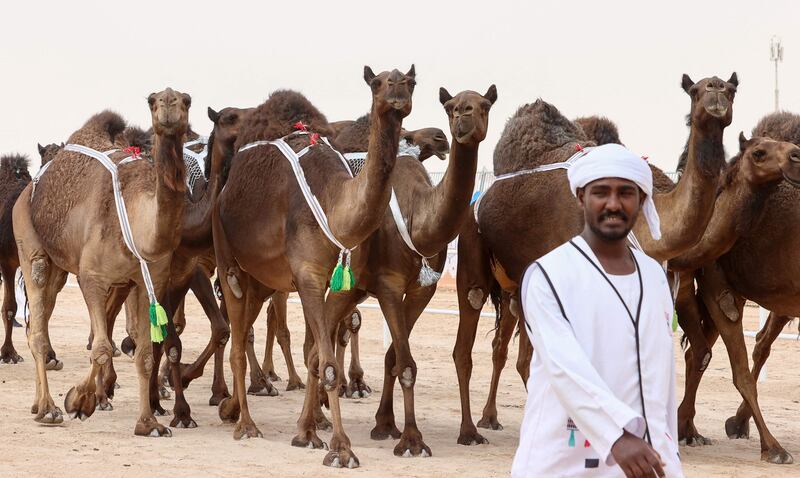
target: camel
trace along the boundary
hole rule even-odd
[[[37,143],[37,148],[41,158],[40,165],[42,166],[44,165],[54,158],[57,153],[66,145],[62,142],[61,144],[52,143],[45,146]]]
[[[76,275],[87,305],[94,335],[89,375],[66,394],[64,408],[71,417],[85,419],[92,415],[96,407],[95,378],[100,368],[112,358],[112,349],[106,325],[106,303],[113,287],[135,283],[137,301],[129,329],[140,346],[134,355],[139,381],[140,415],[133,430],[137,436],[171,436],[171,431],[156,420],[149,402],[150,375],[154,360],[148,337],[158,338],[148,316],[151,306],[158,310],[146,291],[139,262],[125,246],[118,218],[115,213],[111,176],[103,165],[93,158],[64,149],[56,155],[46,173],[40,177],[34,194],[30,185],[26,187],[13,209],[13,225],[31,310],[29,344],[34,356],[37,371],[36,402],[33,408],[36,422],[51,424],[63,422],[63,414],[50,395],[45,367],[45,355],[49,347],[48,323],[58,293],[65,283],[68,271]],[[185,192],[182,147],[188,126],[189,95],[168,89],[148,96],[154,132],[152,160],[132,161],[119,167],[119,177],[129,216],[134,244],[141,255],[148,261],[156,298],[165,290],[171,256],[179,244]],[[95,116],[69,138],[69,142],[102,151],[112,149],[126,123],[115,113],[105,112]],[[136,152],[114,154],[116,162]]]
[[[780,240],[775,238],[792,233],[800,222],[793,211],[793,202],[800,193],[796,188],[800,183],[794,175],[784,174],[785,181],[735,199],[727,208],[720,210],[720,225],[713,229],[710,224],[703,241],[691,253],[671,261],[670,267],[690,272],[702,266],[702,273],[695,276],[698,283],[697,299],[690,279],[682,289],[677,302],[679,318],[691,345],[687,351],[686,393],[679,409],[679,430],[681,438],[691,445],[703,445],[711,442],[698,432],[694,424],[696,390],[711,357],[710,349],[720,334],[725,342],[733,372],[734,383],[744,399],[736,415],[727,420],[725,426],[728,438],[744,438],[749,436],[749,418],[753,416],[761,438],[761,459],[777,464],[790,463],[794,460],[781,446],[767,428],[757,402],[756,379],[769,353],[769,348],[790,318],[800,313],[800,305],[795,298],[798,291],[791,284],[792,265],[796,263],[793,246],[782,247],[779,259],[772,254]],[[758,335],[753,355],[753,370],[749,372],[741,320],[745,299],[751,300],[771,311],[767,323]],[[785,112],[766,116],[753,130],[753,134],[798,144],[800,119]],[[795,148],[785,146],[791,153],[792,167],[800,159]],[[762,162],[772,153],[761,148]]]
[[[414,66],[405,74],[397,70],[376,74],[367,66],[364,70],[364,81],[371,87],[372,99],[369,157],[361,174],[353,179],[338,154],[320,139],[330,133],[326,118],[301,94],[287,90],[276,91],[248,118],[236,143],[237,152],[233,159],[228,182],[215,205],[213,215],[213,238],[221,286],[231,326],[231,347],[230,358],[234,382],[233,396],[219,403],[219,415],[224,420],[238,420],[234,430],[234,439],[262,436],[249,413],[245,388],[245,352],[248,334],[264,301],[275,291],[299,291],[307,326],[314,338],[314,348],[308,356],[305,401],[292,445],[318,449],[326,446],[317,435],[314,413],[320,379],[328,396],[333,420],[333,435],[323,465],[356,468],[359,463],[343,427],[337,387],[340,373],[333,353],[332,336],[343,314],[331,310],[330,299],[360,279],[367,258],[355,247],[364,242],[381,225],[390,197],[390,177],[395,165],[402,119],[411,112],[415,73]],[[331,236],[340,246],[327,237],[306,201],[285,154],[291,154],[286,150],[307,148],[298,165],[326,217]],[[271,141],[286,137],[285,143],[260,145],[241,150],[257,141]],[[326,289],[330,281],[332,292],[326,301]]]
[[[564,171],[526,174],[495,182],[483,195],[476,212],[465,222],[459,235],[457,281],[459,304],[459,327],[453,355],[458,377],[463,417],[457,443],[467,445],[489,443],[477,430],[472,420],[469,399],[469,381],[472,369],[471,351],[474,343],[480,311],[488,296],[498,305],[503,292],[509,295],[508,312],[518,319],[522,318],[517,289],[523,272],[530,263],[580,232],[583,226],[583,216],[568,186]],[[671,191],[655,193],[654,200],[662,218],[662,238],[658,242],[652,239],[644,221],[637,221],[634,231],[645,252],[658,261],[664,261],[685,251],[700,239],[713,210],[717,180],[724,161],[722,133],[732,120],[732,106],[738,82],[735,72],[727,82],[712,76],[696,83],[687,75],[683,76],[681,86],[691,99],[689,138],[685,150],[687,165],[683,180]],[[534,103],[522,106],[508,122],[494,153],[494,171],[496,175],[515,172],[545,164],[565,161],[575,153],[577,148],[594,144],[587,140],[582,129],[568,120],[553,106],[540,99]],[[658,169],[653,167],[657,185],[667,179]],[[528,377],[528,364],[517,363],[523,377]]]
[[[263,377],[267,377],[271,382],[282,380],[275,372],[272,357],[272,352],[276,337],[287,365],[289,377],[286,391],[306,388],[295,369],[291,353],[291,338],[286,322],[286,302],[289,294],[277,292],[271,297],[267,312],[267,336],[263,364],[260,369],[253,353],[248,346],[248,359],[251,370],[251,386],[247,393],[252,393],[266,385]],[[358,345],[361,314],[357,308],[345,317],[345,325],[340,329],[337,339],[337,360],[342,368],[346,346],[351,343],[351,360],[348,372],[349,382],[340,386],[340,397],[355,398],[367,398],[373,391],[364,381],[364,371],[360,364]],[[419,154],[417,159],[421,162],[433,156],[444,159],[449,152],[450,145],[443,131],[438,128],[424,128],[415,130],[401,129],[401,138],[410,145],[419,147]],[[369,137],[369,115],[365,115],[357,120],[348,122],[338,133],[344,136],[335,140],[337,148],[343,153],[362,152],[367,149]]]
[[[477,423],[477,427],[495,430],[502,430],[503,426],[498,422],[497,397],[500,377],[507,361],[509,344],[516,331],[522,330],[523,324],[510,313],[510,297],[509,293],[501,292],[499,303],[495,305],[497,317],[494,337],[492,341],[492,360],[493,368],[486,403],[483,409],[482,416]],[[597,146],[610,143],[623,144],[620,139],[617,126],[612,121],[605,117],[595,116],[588,116],[575,119],[573,123],[581,127],[587,140],[594,142]],[[527,380],[527,373],[532,351],[531,345],[526,334],[518,334],[519,348],[517,370],[521,377],[524,386]]]

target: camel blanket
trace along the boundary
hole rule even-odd
[[[534,348],[527,388],[528,394],[518,447],[512,469],[512,477],[623,477],[624,473],[614,460],[610,449],[625,430],[648,441],[666,464],[665,471],[668,477],[682,477],[677,438],[677,412],[675,396],[675,369],[671,323],[673,306],[666,277],[659,264],[638,250],[632,249],[638,272],[625,276],[608,275],[586,242],[578,236],[539,259],[524,274],[520,292],[526,329]]]

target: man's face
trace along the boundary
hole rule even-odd
[[[644,194],[634,182],[619,178],[603,178],[592,182],[577,191],[578,200],[584,211],[585,220],[591,231],[604,240],[614,241],[624,239],[633,227],[645,198]]]

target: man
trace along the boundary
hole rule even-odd
[[[533,263],[524,274],[520,291],[526,328],[534,348],[528,387],[529,394],[521,430],[520,444],[512,467],[512,477],[683,477],[678,452],[674,362],[671,322],[673,305],[665,273],[657,262],[627,245],[627,236],[642,211],[654,239],[660,239],[660,224],[652,198],[652,173],[646,162],[620,145],[610,144],[590,149],[567,170],[570,186],[584,212],[585,226],[582,233]]]

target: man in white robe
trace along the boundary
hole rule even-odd
[[[534,348],[528,384],[528,398],[520,434],[520,442],[512,468],[512,477],[682,477],[677,438],[677,422],[672,327],[673,302],[662,266],[641,252],[628,247],[626,237],[642,210],[654,239],[660,238],[660,226],[652,197],[652,175],[648,163],[619,145],[605,145],[589,151],[568,169],[570,185],[583,209],[586,224],[583,233],[534,262],[524,274],[520,290],[526,329]]]

